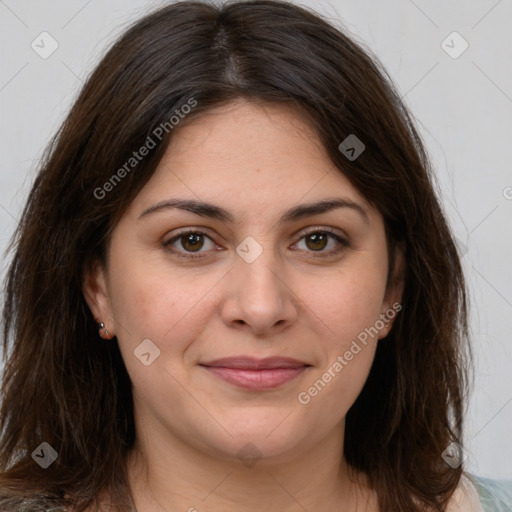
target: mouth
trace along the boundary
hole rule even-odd
[[[258,359],[250,357],[231,357],[198,364],[209,372],[225,381],[238,387],[250,390],[267,390],[274,389],[294,379],[308,369],[311,365],[295,359],[284,357],[275,357],[263,359]]]

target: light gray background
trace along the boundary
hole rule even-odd
[[[512,249],[510,221],[512,217],[512,5],[511,0],[444,1],[408,0],[331,0],[302,2],[338,23],[342,22],[357,39],[371,49],[383,62],[417,120],[436,167],[442,191],[442,200],[464,255],[463,260],[472,298],[471,322],[477,366],[473,393],[466,418],[467,469],[474,473],[495,478],[512,478],[512,342]],[[48,141],[58,128],[84,80],[110,43],[133,20],[166,2],[139,0],[0,0],[0,119],[1,168],[0,173],[0,251],[4,250],[16,224],[37,169],[37,163]],[[49,58],[43,59],[30,46],[44,30],[51,34],[59,46]],[[447,55],[441,44],[455,30],[470,45],[457,59]],[[444,44],[454,47],[449,51],[459,53],[463,43],[452,36]],[[3,280],[8,262],[2,255],[0,276]]]

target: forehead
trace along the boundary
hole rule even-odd
[[[170,197],[183,198],[224,205],[226,209],[241,212],[258,212],[283,211],[283,207],[337,197],[362,204],[370,211],[370,206],[338,168],[333,163],[307,120],[294,108],[279,104],[262,104],[240,100],[194,118],[176,131],[154,174],[132,204],[140,212],[154,204]]]

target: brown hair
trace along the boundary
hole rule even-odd
[[[0,418],[0,510],[37,510],[47,503],[73,505],[79,512],[94,503],[101,490],[107,488],[115,506],[129,508],[130,500],[125,468],[126,457],[135,439],[131,384],[116,341],[104,343],[82,293],[83,276],[95,259],[105,264],[110,234],[126,208],[151,177],[176,129],[168,119],[193,99],[195,106],[179,125],[236,98],[291,104],[306,115],[334,164],[383,215],[391,254],[401,241],[406,249],[405,285],[402,300],[403,309],[385,343],[379,343],[371,373],[359,397],[347,413],[344,451],[348,464],[366,473],[378,495],[381,511],[443,511],[461,476],[462,466],[452,469],[440,455],[452,440],[462,444],[463,402],[467,391],[470,348],[468,341],[466,288],[459,257],[435,189],[431,165],[412,119],[386,72],[373,55],[340,29],[306,9],[285,1],[260,0],[216,5],[188,0],[168,5],[134,23],[116,42],[89,77],[71,111],[45,153],[39,170],[8,251],[15,249],[6,280],[3,320],[4,369]],[[111,180],[156,129],[166,127],[156,147],[119,180]],[[45,470],[33,461],[31,453],[44,441],[58,451],[58,459]],[[365,143],[365,151],[351,161],[337,147],[351,133]]]

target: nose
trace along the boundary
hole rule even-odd
[[[250,331],[253,335],[262,336],[269,336],[284,330],[296,321],[298,314],[298,306],[299,301],[290,286],[286,281],[285,273],[278,261],[273,255],[271,250],[264,250],[260,256],[250,263],[238,256],[228,278],[227,297],[222,306],[222,319],[229,326]]]

